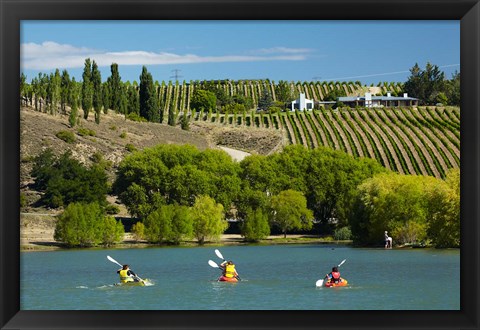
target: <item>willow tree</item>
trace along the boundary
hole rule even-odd
[[[271,208],[270,219],[271,223],[279,227],[286,239],[287,232],[293,229],[306,230],[311,229],[313,225],[313,212],[307,208],[307,201],[304,195],[300,192],[292,190],[285,190],[274,196],[272,196],[271,203]]]
[[[199,244],[203,245],[207,239],[218,241],[223,233],[228,227],[228,223],[225,219],[224,214],[224,207],[220,204],[216,203],[214,199],[205,195],[197,197],[192,209],[193,230]]]

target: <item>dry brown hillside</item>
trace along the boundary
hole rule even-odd
[[[72,128],[69,124],[67,115],[53,115],[37,112],[32,108],[22,107],[20,117],[20,152],[21,166],[20,183],[22,191],[27,197],[27,202],[32,202],[36,193],[29,190],[28,184],[32,182],[30,175],[33,158],[46,148],[52,148],[56,154],[61,154],[70,148],[75,158],[88,165],[93,154],[100,153],[113,164],[113,172],[120,161],[131,152],[127,150],[126,145],[132,145],[138,150],[160,144],[190,144],[196,146],[200,151],[209,148],[216,148],[220,145],[251,153],[266,154],[282,148],[284,137],[280,132],[266,129],[228,128],[218,124],[202,122],[191,122],[189,131],[183,130],[179,126],[173,127],[165,124],[151,123],[144,123],[127,120],[121,115],[110,112],[106,115],[102,114],[100,124],[95,124],[92,112],[87,120],[81,118],[79,125]],[[75,134],[76,141],[72,143],[67,143],[55,136],[59,131],[70,131]],[[78,134],[80,128],[84,128],[93,131],[95,136],[82,136]]]

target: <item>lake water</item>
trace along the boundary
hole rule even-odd
[[[131,249],[95,249],[42,252],[21,252],[21,262],[20,301],[22,310],[255,310],[460,310],[460,250],[410,249],[361,249],[344,245],[289,245],[259,246],[255,245],[218,247],[224,257],[235,262],[242,281],[237,283],[216,282],[220,271],[207,265],[208,260],[222,262],[214,253],[215,247],[182,247]],[[142,287],[124,287],[112,285],[118,281],[117,265],[107,260],[107,254],[121,263],[127,263],[140,277],[153,280],[154,285]],[[348,259],[340,268],[343,277],[348,280],[350,286],[341,288],[316,288],[315,283],[344,259]]]

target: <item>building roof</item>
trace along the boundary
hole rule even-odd
[[[374,101],[392,101],[411,100],[418,100],[417,98],[407,97],[397,97],[389,96],[391,97],[385,96],[372,96],[371,100]],[[358,97],[354,96],[355,97],[340,97],[339,96],[338,101],[345,102],[353,102],[359,100],[364,101],[366,96],[362,96]]]

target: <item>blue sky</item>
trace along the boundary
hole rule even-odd
[[[104,81],[109,77],[111,63],[118,63],[122,81],[138,81],[142,65],[146,66],[155,81],[174,81],[177,74],[179,81],[222,79],[262,79],[295,81],[330,80],[360,81],[368,85],[384,81],[405,82],[408,78],[410,68],[417,62],[423,69],[427,62],[438,65],[449,79],[454,71],[460,71],[460,21],[454,21],[21,21],[21,72],[26,73],[28,82],[40,72],[49,73],[57,69],[66,70],[80,82],[85,58],[89,57],[98,64]]]

